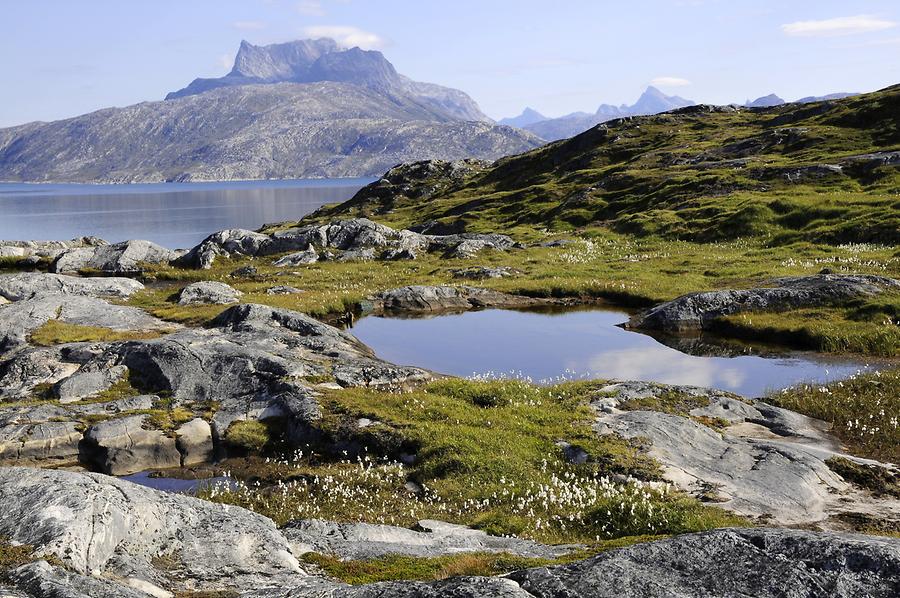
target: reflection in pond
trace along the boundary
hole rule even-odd
[[[322,179],[316,180],[241,181],[203,183],[172,183],[96,185],[84,184],[36,184],[0,183],[0,240],[65,240],[88,235],[97,236],[111,242],[133,239],[149,240],[170,248],[192,247],[214,231],[230,228],[255,229],[267,223],[298,219],[326,203],[344,201],[373,179]]]
[[[622,329],[616,326],[628,319],[628,314],[618,311],[593,309],[558,313],[488,310],[421,318],[364,317],[351,331],[381,357],[395,363],[420,366],[439,372],[461,376],[482,375],[517,375],[540,381],[550,381],[562,378],[617,378],[715,387],[754,397],[801,382],[823,381],[846,377],[867,366],[862,361],[830,357],[812,353],[762,353],[751,345],[717,345],[706,340],[702,343],[687,342],[680,347],[696,347],[706,356],[688,354],[666,345],[650,336]]]

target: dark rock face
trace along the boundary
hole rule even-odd
[[[653,308],[633,318],[629,323],[628,327],[675,331],[706,329],[717,317],[749,311],[777,311],[824,305],[846,301],[857,297],[875,295],[887,289],[900,289],[900,281],[879,276],[822,274],[814,276],[783,278],[772,281],[775,286],[768,288],[717,291],[688,294]]]
[[[491,290],[473,287],[429,286],[413,285],[383,292],[371,297],[376,311],[439,312],[491,307],[523,307],[546,304],[544,301],[527,297],[511,295]]]

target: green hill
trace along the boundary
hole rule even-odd
[[[696,106],[654,116],[626,118],[604,123],[578,136],[490,164],[469,162],[466,166],[430,163],[398,167],[345,203],[318,211],[314,219],[364,215],[389,223],[406,226],[433,220],[450,229],[485,230],[546,228],[557,231],[600,224],[622,233],[697,241],[713,241],[752,236],[768,238],[773,245],[802,240],[822,243],[871,242],[893,244],[900,242],[900,85],[880,91],[840,100],[762,108]]]

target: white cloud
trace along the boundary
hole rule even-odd
[[[657,77],[650,81],[651,85],[662,87],[682,87],[691,85],[691,81],[684,78],[667,76],[660,77]]]
[[[233,67],[234,60],[234,56],[230,54],[222,54],[219,59],[219,63],[224,69],[229,70]]]
[[[373,32],[368,32],[353,26],[310,26],[303,29],[303,33],[307,36],[313,38],[321,38],[325,37],[334,39],[340,45],[346,47],[359,47],[363,49],[379,49],[385,47],[385,40]]]
[[[302,0],[297,3],[297,10],[302,14],[308,16],[325,16],[326,13],[320,0]]]
[[[787,36],[802,37],[825,37],[849,35],[886,30],[898,26],[896,22],[878,18],[870,15],[857,15],[855,16],[843,17],[821,20],[800,21],[782,25],[781,29]]]
[[[260,21],[236,21],[231,25],[236,29],[244,31],[256,31],[261,30],[266,28],[266,24]]]

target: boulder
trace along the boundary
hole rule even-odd
[[[224,283],[215,281],[201,281],[186,285],[179,294],[178,305],[185,305],[216,304],[221,305],[233,303],[238,303],[240,298],[244,293]]]
[[[277,285],[267,289],[266,292],[269,295],[279,295],[300,294],[306,292],[303,290],[295,287],[283,285]]]
[[[73,587],[86,576],[109,583],[121,584],[120,596],[132,596],[128,588],[147,588],[145,584],[135,584],[132,579],[173,592],[208,591],[236,588],[247,589],[284,578],[285,582],[304,575],[288,544],[270,520],[238,507],[216,504],[177,494],[168,494],[102,475],[18,468],[0,468],[0,535],[13,541],[34,546],[38,555],[56,559],[69,570],[64,574],[55,570],[48,573],[63,575],[62,590]],[[21,588],[29,587],[18,573],[13,576]],[[86,596],[105,596],[86,590]]]
[[[371,299],[377,311],[411,311],[430,312],[462,310],[491,307],[523,307],[541,304],[546,302],[537,299],[507,294],[477,287],[431,286],[414,285],[385,291],[375,295]]]
[[[144,285],[133,279],[118,277],[98,277],[90,278],[44,273],[19,273],[15,274],[0,275],[0,296],[11,301],[17,301],[30,298],[38,294],[55,293],[96,297],[107,297],[124,299],[129,297],[136,292],[144,289]]]
[[[71,420],[67,411],[58,406],[45,404],[41,405],[21,407],[13,406],[0,411],[0,463],[39,464],[46,466],[75,464],[79,462],[80,446],[83,434],[78,422]]]
[[[85,457],[105,473],[112,475],[127,475],[151,469],[163,469],[181,466],[181,456],[177,448],[175,439],[169,437],[160,430],[151,428],[148,415],[134,415],[104,421],[94,425],[86,432],[84,437],[89,449]]]
[[[269,242],[270,236],[243,229],[227,229],[212,234],[185,254],[174,261],[176,265],[192,268],[210,269],[216,257],[247,256],[255,256],[265,244]]]
[[[495,279],[510,277],[517,275],[518,271],[508,267],[497,267],[475,266],[467,268],[452,270],[451,272],[454,278],[474,280]]]
[[[286,255],[273,261],[273,265],[279,267],[291,267],[301,265],[305,265],[314,263],[318,261],[319,256],[316,250],[310,247],[308,249]]]
[[[94,368],[83,368],[56,384],[54,390],[61,403],[65,404],[71,403],[95,396],[107,390],[125,377],[128,372],[126,367],[119,365],[110,367]]]
[[[141,272],[141,264],[161,264],[170,262],[178,257],[177,253],[150,241],[138,240],[131,240],[111,245],[103,245],[91,248],[79,248],[67,250],[56,257],[50,268],[53,273],[74,272],[85,269],[92,269],[108,272]]]
[[[176,439],[176,446],[181,456],[182,466],[189,466],[212,461],[214,454],[212,431],[210,424],[201,418],[196,418],[178,427],[175,431]]]
[[[67,350],[70,346],[46,347],[24,349],[15,353],[5,360],[0,360],[0,400],[6,401],[31,398],[37,385],[51,385],[75,373],[83,362],[82,355]]]
[[[662,304],[632,318],[627,327],[674,331],[697,330],[709,328],[716,318],[748,311],[780,311],[841,303],[855,298],[876,295],[888,289],[900,290],[900,281],[880,276],[819,274],[813,276],[780,278],[772,281],[773,287],[692,293]]]
[[[331,555],[344,560],[357,560],[378,558],[393,554],[420,557],[434,557],[465,552],[507,553],[530,558],[556,558],[569,552],[575,547],[567,546],[549,546],[522,539],[491,536],[484,532],[467,527],[434,520],[423,520],[418,523],[418,530],[385,525],[361,523],[337,523],[320,520],[297,520],[282,526],[282,532],[291,544],[296,554],[315,552]]]

